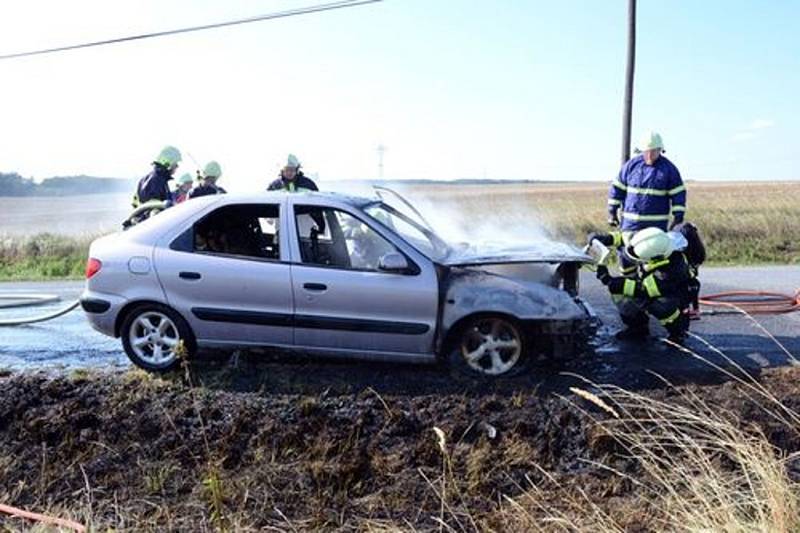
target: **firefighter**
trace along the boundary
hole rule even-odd
[[[655,132],[647,132],[638,144],[637,150],[640,154],[624,164],[617,178],[613,180],[608,193],[608,222],[613,227],[621,227],[624,241],[627,245],[634,232],[647,228],[654,227],[666,231],[683,222],[686,206],[686,190],[677,167],[663,155],[664,145],[661,135]],[[621,273],[626,276],[636,274],[636,264],[628,260],[623,254],[619,254]]]
[[[192,188],[193,180],[191,174],[185,172],[177,181],[178,187],[172,194],[172,200],[174,204],[180,203],[188,199],[188,195]]]
[[[273,181],[268,187],[267,191],[274,191],[281,190],[289,192],[318,191],[318,188],[314,182],[303,174],[300,168],[300,163],[297,157],[290,153],[287,158],[287,162],[281,171],[279,178]]]
[[[635,274],[628,277],[612,276],[606,266],[597,266],[597,278],[609,289],[626,329],[617,334],[617,338],[624,340],[645,339],[649,334],[649,315],[653,315],[667,329],[671,342],[684,343],[690,322],[687,312],[690,300],[689,291],[691,276],[689,264],[684,252],[674,249],[674,241],[667,232],[654,226],[635,232],[623,252],[635,267]],[[619,234],[601,234],[592,236],[604,244],[612,244],[620,239]]]
[[[215,161],[211,161],[205,165],[202,173],[199,177],[201,180],[201,184],[193,189],[189,194],[189,198],[195,198],[210,195],[221,194],[225,194],[226,190],[216,184],[222,173],[221,165]]]
[[[139,181],[133,201],[133,207],[136,208],[145,203],[154,200],[171,202],[171,193],[168,182],[172,179],[174,173],[182,159],[180,151],[176,148],[172,146],[166,146],[161,151],[156,159],[152,164],[154,169]]]

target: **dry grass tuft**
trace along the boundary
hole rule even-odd
[[[622,482],[633,485],[639,501],[635,508],[602,506],[582,486],[566,486],[565,481],[545,473],[543,482],[533,482],[522,498],[509,499],[501,514],[514,531],[627,531],[633,524],[648,531],[728,532],[792,532],[800,530],[800,487],[790,474],[790,466],[799,458],[797,453],[786,453],[773,444],[757,425],[743,423],[739,415],[707,401],[690,389],[673,390],[669,401],[625,390],[617,386],[591,384],[597,395],[575,387],[573,393],[609,414],[612,418],[597,420],[598,428],[614,443],[616,450],[608,458],[623,457],[635,461],[636,469],[623,472],[605,464],[606,471]],[[726,373],[758,408],[796,438],[800,436],[800,419],[797,412],[786,405],[754,378],[727,358],[732,367],[731,371],[709,362]],[[555,491],[564,498],[554,504],[549,492]],[[683,347],[686,353],[698,358],[703,357]]]

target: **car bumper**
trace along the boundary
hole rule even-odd
[[[86,290],[81,294],[80,301],[81,305],[91,326],[99,332],[112,337],[116,337],[116,320],[120,311],[128,301],[122,296]]]
[[[588,345],[590,340],[596,333],[599,323],[597,315],[588,303],[579,298],[575,298],[575,302],[583,311],[583,317],[561,320],[557,319],[542,321],[531,321],[526,323],[528,333],[533,341],[533,355],[549,359],[566,359],[574,357],[578,353],[584,352]]]

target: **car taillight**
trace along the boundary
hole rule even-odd
[[[86,274],[86,279],[92,278],[95,274],[101,270],[102,264],[100,260],[93,258],[89,258],[87,262],[85,274]]]

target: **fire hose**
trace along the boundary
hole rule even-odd
[[[38,513],[31,512],[4,504],[0,504],[0,512],[15,517],[23,518],[54,526],[73,530],[77,532],[82,533],[86,531],[85,526],[71,520],[54,517]]]
[[[58,295],[42,294],[18,293],[8,292],[10,293],[0,293],[0,309],[29,307],[54,303],[61,300]],[[54,312],[43,315],[32,317],[0,320],[0,327],[5,326],[16,326],[36,323],[51,320],[59,317],[73,310],[79,306],[80,302],[77,300],[67,306]]]
[[[698,300],[701,305],[712,308],[707,314],[715,314],[734,313],[738,314],[745,313],[753,315],[776,314],[784,314],[800,310],[800,288],[793,295],[764,291],[756,291],[742,290],[725,292],[703,296]],[[719,311],[724,308],[728,311]]]

